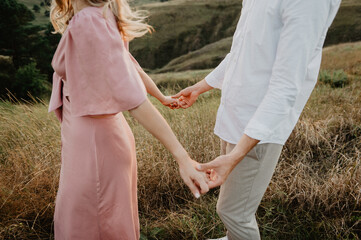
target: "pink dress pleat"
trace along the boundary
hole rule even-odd
[[[56,198],[54,220],[55,240],[134,240],[139,239],[139,227],[137,197],[137,174],[136,155],[134,138],[130,128],[121,112],[136,107],[146,100],[145,89],[136,70],[138,66],[131,56],[116,27],[113,15],[108,11],[108,18],[103,18],[102,8],[92,7],[87,7],[74,16],[60,42],[52,62],[55,71],[53,81],[53,90],[49,106],[49,111],[55,111],[56,115],[61,123],[61,134],[62,150],[61,167],[59,187]],[[115,114],[104,118],[90,118],[91,114],[111,114]],[[109,51],[108,46],[114,51]]]

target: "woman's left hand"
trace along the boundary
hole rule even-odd
[[[171,97],[172,96],[165,96],[163,100],[161,102],[163,105],[168,107],[172,109],[176,109],[179,108],[179,100]]]

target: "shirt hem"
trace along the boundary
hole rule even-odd
[[[265,139],[267,140],[263,140],[258,143],[259,144],[264,144],[269,143],[282,145],[283,146],[287,140],[286,141],[280,140],[269,140]],[[223,136],[221,136],[223,135],[219,133],[215,131],[214,130],[214,134],[220,138],[221,139],[231,144],[237,144],[238,142],[239,141],[234,141]]]

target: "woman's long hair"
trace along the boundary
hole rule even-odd
[[[129,5],[127,0],[84,0],[89,6],[100,7],[104,6],[104,10],[109,7],[113,13],[116,18],[118,28],[124,38],[128,41],[130,41],[135,38],[140,37],[147,33],[152,31],[152,27],[143,21],[147,18],[144,11],[132,11]],[[56,32],[63,33],[67,27],[69,22],[74,15],[73,7],[70,0],[52,0],[50,15],[50,19]]]

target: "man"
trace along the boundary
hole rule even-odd
[[[323,46],[327,31],[337,13],[341,0],[243,0],[242,13],[234,35],[231,50],[219,66],[210,73],[206,78],[194,85],[183,90],[173,97],[180,98],[181,107],[185,108],[190,107],[200,94],[214,88],[222,89],[221,103],[218,110],[214,133],[221,138],[221,156],[209,163],[198,166],[201,171],[212,171],[216,178],[209,183],[210,187],[221,186],[217,207],[217,212],[227,228],[227,235],[224,239],[238,240],[243,239],[261,239],[255,216],[256,211],[271,179],[283,146],[293,129],[316,83],[320,66]]]

